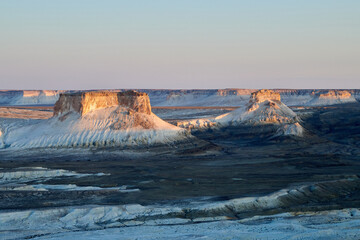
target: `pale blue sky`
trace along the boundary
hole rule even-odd
[[[354,0],[216,0],[127,0],[0,0],[0,89],[83,89],[106,88],[360,88],[360,0]]]

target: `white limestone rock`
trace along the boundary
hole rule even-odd
[[[61,94],[59,99],[54,108],[54,117],[40,122],[36,124],[20,127],[7,133],[6,139],[6,143],[11,148],[81,147],[122,146],[140,146],[156,144],[165,144],[183,140],[190,136],[187,131],[172,125],[164,121],[151,112],[151,108],[149,98],[147,94],[133,91],[123,92],[105,92],[95,92],[69,93]]]
[[[357,101],[352,95],[349,91],[341,90],[328,90],[326,91],[317,91],[312,93],[312,99],[305,105],[312,106],[322,106],[339,104],[357,102]]]

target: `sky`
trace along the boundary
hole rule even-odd
[[[354,0],[166,0],[0,0],[0,89],[100,89],[123,88],[169,88],[173,89],[212,88],[360,88],[360,0]]]

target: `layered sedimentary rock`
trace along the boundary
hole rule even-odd
[[[0,105],[43,105],[54,104],[57,100],[59,96],[59,94],[67,91],[55,90],[23,90],[25,91],[17,90],[10,90],[8,91],[4,90],[0,90]]]
[[[331,90],[324,93],[322,93],[320,92],[316,93],[317,96],[318,94],[318,98],[323,99],[321,98],[330,99],[346,99],[351,98],[351,93],[347,91],[343,90],[335,91],[336,90]]]
[[[196,89],[191,90],[145,90],[149,95],[152,102],[155,103],[155,106],[237,106],[243,101],[248,101],[250,94],[257,90],[249,89],[206,89],[202,90]]]
[[[280,102],[281,100],[280,94],[271,90],[263,89],[252,93],[251,94],[249,102],[250,104],[259,103],[266,101],[276,101]]]
[[[271,90],[264,89],[255,92],[251,94],[249,102],[241,107],[229,113],[224,114],[212,119],[200,119],[178,122],[177,126],[190,129],[213,128],[242,125],[249,125],[253,126],[257,125],[270,124],[277,125],[277,135],[296,135],[300,136],[304,133],[303,129],[299,123],[299,119],[293,111],[281,102],[280,94]]]
[[[319,91],[314,91],[311,93],[312,99],[308,102],[307,106],[322,106],[347,103],[356,102],[358,102],[356,100],[349,91],[341,90],[317,90]]]
[[[94,92],[70,93],[61,94],[59,99],[54,108],[54,116],[50,119],[41,121],[40,123],[17,128],[12,130],[6,135],[5,140],[6,145],[12,147],[26,148],[43,147],[63,147],[116,146],[138,146],[158,144],[169,144],[186,139],[191,136],[186,131],[170,124],[164,121],[151,112],[151,108],[149,98],[147,94],[133,91],[121,92],[103,92]]]
[[[68,93],[64,93],[60,94],[59,100],[55,103],[54,112],[54,116],[62,115],[63,113],[72,112],[76,112],[82,115],[84,115],[93,110],[116,106],[120,106],[128,108],[136,112],[144,113],[150,115],[151,113],[151,107],[149,98],[147,94],[134,91],[120,92],[98,91],[94,92],[88,92]]]
[[[256,89],[191,89],[187,90],[161,89],[139,89],[137,90],[148,94],[153,106],[240,106],[249,101],[251,93],[256,92]],[[0,105],[17,105],[54,104],[58,99],[60,94],[65,92],[69,93],[82,92],[80,91],[36,90],[32,91],[12,90],[0,90]],[[351,89],[343,90],[337,89],[331,90],[327,89],[320,90],[316,89],[273,89],[273,92],[280,93],[283,103],[289,106],[315,106],[317,103],[313,101],[315,97],[314,93],[320,92],[322,94],[332,90],[336,94],[339,92],[346,91],[352,95],[351,99],[354,101],[354,99],[360,100],[360,89]],[[110,90],[109,92],[125,92],[125,89]],[[324,101],[319,105],[334,104],[333,101],[328,103]],[[342,103],[341,101],[335,101],[335,104]]]
[[[23,97],[27,98],[34,97],[44,96],[48,97],[55,96],[59,94],[59,91],[51,90],[24,90],[23,93]]]
[[[298,121],[296,114],[289,108],[281,102],[280,94],[273,91],[263,89],[265,90],[260,90],[251,94],[250,100],[246,106],[233,111],[227,114],[217,117],[216,120],[222,124],[238,122],[255,124],[264,123],[293,123]]]

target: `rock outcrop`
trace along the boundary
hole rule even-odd
[[[318,98],[323,99],[321,98],[330,99],[348,99],[352,96],[350,92],[343,90],[336,90],[338,91],[333,90],[329,90],[328,92],[323,93],[319,92],[314,95],[318,95]]]
[[[84,115],[94,110],[106,108],[116,106],[121,106],[132,110],[133,111],[150,115],[151,113],[151,107],[149,98],[147,94],[134,91],[121,92],[99,91],[94,92],[88,92],[68,93],[64,93],[60,94],[59,100],[55,103],[54,110],[54,116],[59,116],[71,112],[76,112],[80,114],[80,115]]]
[[[11,147],[20,148],[75,147],[138,147],[159,144],[172,144],[176,142],[187,140],[191,135],[185,130],[172,125],[164,121],[151,112],[151,108],[149,98],[147,94],[133,91],[122,92],[100,91],[96,92],[66,93],[61,94],[59,99],[55,105],[53,117],[36,124],[20,127],[8,133],[6,137],[6,144]]]
[[[271,90],[262,89],[251,94],[249,102],[243,106],[229,113],[224,114],[212,119],[198,119],[187,121],[182,121],[177,123],[177,126],[189,129],[216,128],[220,128],[230,126],[238,126],[242,125],[253,126],[267,124],[273,124],[277,130],[277,135],[295,135],[299,136],[303,135],[303,129],[299,122],[300,121],[295,112],[281,102],[280,94]]]
[[[59,91],[51,90],[24,90],[23,93],[23,97],[27,98],[43,96],[49,97],[53,96],[57,96],[59,93]]]
[[[280,102],[281,100],[280,94],[271,90],[265,89],[263,89],[252,93],[251,94],[249,102],[250,104],[259,103],[266,101],[276,101]]]
[[[343,90],[329,90],[323,91],[325,90],[318,90],[320,91],[316,91],[312,92],[312,100],[307,104],[310,106],[321,106],[339,104],[355,102],[357,102],[356,100],[349,91]]]
[[[262,124],[269,123],[273,124],[286,123],[293,123],[298,121],[297,116],[291,109],[281,102],[280,94],[270,90],[263,89],[256,92],[252,93],[249,101],[245,108],[243,107],[233,111],[227,114],[220,116],[215,119],[222,124],[231,123],[235,123],[239,122],[253,124]]]
[[[250,94],[256,91],[255,89],[218,89],[217,91],[217,95],[220,96],[225,96],[223,97],[230,96],[241,96],[252,95]]]
[[[136,89],[137,91],[147,93],[153,106],[240,106],[248,102],[251,94],[252,93],[258,91],[255,89],[191,89],[187,90],[173,89]],[[60,94],[65,92],[69,93],[82,92],[80,91],[41,90],[28,91],[20,90],[0,90],[0,105],[34,105],[38,104],[45,105],[53,105],[58,99]],[[345,90],[335,89],[334,90],[326,89],[321,90],[315,89],[273,89],[273,92],[280,93],[282,102],[288,106],[311,106],[315,93],[321,92],[321,94],[331,91],[337,92],[346,91],[352,95],[351,99],[355,99],[360,101],[360,89],[349,89]],[[125,89],[119,89],[115,90],[107,90],[107,92],[123,92],[128,91]]]
[[[0,149],[4,147],[3,136],[2,130],[0,128]]]
[[[53,105],[57,100],[59,96],[59,94],[67,91],[55,90],[0,90],[0,105],[16,106],[17,105]]]

